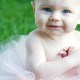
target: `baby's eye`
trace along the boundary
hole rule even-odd
[[[67,13],[65,14],[70,13],[72,12],[69,10],[63,10],[63,13]]]
[[[41,9],[47,12],[51,12],[53,11],[49,8],[45,8]]]

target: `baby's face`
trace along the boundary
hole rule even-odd
[[[79,21],[80,15],[79,16],[80,9],[79,11],[80,7],[79,9],[80,6],[79,5],[80,1],[78,0],[36,0],[35,3],[35,7],[34,5],[35,9],[35,20],[36,24],[40,29],[41,30],[50,35],[63,35],[61,34],[72,32],[74,29],[75,31],[76,26]]]

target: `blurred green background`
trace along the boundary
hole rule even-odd
[[[14,35],[27,34],[31,31],[36,28],[34,22],[34,16],[31,4],[31,0],[0,0],[0,42],[1,42]]]
[[[34,21],[34,16],[31,4],[31,0],[0,0],[0,42],[2,42],[8,38],[14,35],[14,36],[17,35],[23,34],[27,34],[31,31],[36,28]],[[78,24],[77,30],[80,30],[80,28]]]

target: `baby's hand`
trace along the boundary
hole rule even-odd
[[[72,58],[76,61],[77,59],[77,63],[78,61],[80,65],[80,49],[77,49],[73,47],[68,47],[70,48],[66,48],[59,52],[58,56],[61,58],[63,58],[67,56],[73,57]]]
[[[71,52],[73,48],[74,47],[68,47],[70,48],[66,48],[59,52],[58,56],[62,58],[63,58],[69,55]]]

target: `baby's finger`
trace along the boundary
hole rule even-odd
[[[60,51],[58,55],[62,58],[67,56],[67,53],[64,51]]]
[[[66,52],[69,48],[69,46],[67,49],[67,47],[62,50]]]
[[[65,56],[66,52],[64,51],[60,51],[59,54],[64,54]]]
[[[75,50],[75,48],[71,46],[72,47],[69,47],[68,51],[68,55],[72,53],[73,50]]]
[[[73,48],[74,47],[70,47],[68,50],[68,54],[70,54],[72,52]]]

